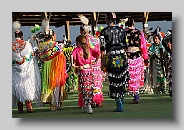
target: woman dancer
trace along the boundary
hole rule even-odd
[[[34,52],[31,43],[28,41],[23,40],[23,32],[20,30],[19,29],[21,25],[20,24],[18,21],[13,22],[13,24],[14,29],[16,29],[15,33],[15,40],[12,44],[12,90],[13,88],[12,93],[13,104],[14,106],[17,101],[17,104],[19,113],[23,113],[23,102],[25,102],[26,106],[27,112],[31,113],[33,112],[32,105],[32,101],[36,101],[37,105],[39,105],[40,101],[41,80],[40,73],[36,57],[34,56]]]
[[[55,111],[56,110],[60,110],[62,107],[62,103],[64,99],[63,96],[65,89],[64,84],[65,86],[67,76],[66,69],[66,58],[63,53],[62,50],[62,48],[56,40],[56,35],[54,31],[50,29],[49,28],[49,21],[48,19],[44,19],[43,18],[42,23],[43,32],[38,33],[36,36],[38,52],[38,56],[42,63],[41,74],[42,81],[41,94],[41,99],[43,103],[49,102],[50,104],[50,109]]]
[[[128,44],[128,48],[126,52],[127,53],[129,69],[130,78],[129,83],[128,92],[132,93],[132,94],[134,98],[132,102],[133,104],[137,104],[140,102],[139,97],[139,88],[144,86],[144,65],[147,65],[148,63],[148,50],[146,44],[146,40],[143,32],[139,30],[134,27],[134,19],[130,17],[126,23],[126,29],[125,27],[127,39]]]
[[[165,52],[165,47],[162,45],[161,38],[159,35],[154,35],[153,39],[154,41],[154,42],[151,47],[150,45],[149,52],[149,56],[153,58],[152,66],[153,68],[152,67],[153,73],[153,78],[156,78],[156,81],[154,85],[154,92],[157,93],[161,93],[166,91],[166,82],[167,84],[165,74],[164,64],[162,64],[163,62],[164,57],[166,50]]]
[[[103,73],[101,69],[101,58],[100,58],[95,62],[93,62],[97,59],[94,57],[93,56],[92,62],[92,66],[94,77],[94,88],[93,86],[94,91],[93,92],[92,107],[97,107],[101,106],[104,99],[102,90],[103,84]],[[79,19],[80,18],[82,23],[83,23],[80,27],[80,34],[86,36],[87,44],[91,49],[96,49],[94,50],[100,51],[100,42],[99,38],[92,35],[91,32],[91,28],[88,24],[88,20],[85,16],[81,15],[79,15]],[[82,22],[85,21],[87,22]]]
[[[93,113],[93,111],[91,107],[93,96],[94,80],[94,76],[92,66],[92,60],[95,56],[96,60],[97,61],[100,55],[100,51],[97,51],[90,48],[86,43],[86,37],[83,35],[79,35],[76,39],[76,44],[78,45],[73,51],[71,56],[71,60],[72,66],[78,69],[78,83],[79,83],[78,87],[79,97],[78,101],[78,105],[84,109],[86,113]]]

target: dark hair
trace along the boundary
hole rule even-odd
[[[84,27],[83,29],[84,25],[81,25],[80,28],[81,31],[84,31]]]
[[[48,34],[45,34],[44,39],[44,41],[50,40],[54,35],[56,33],[52,30],[50,30]]]
[[[156,35],[153,36],[153,40],[155,37],[158,37],[159,40],[161,40],[160,36],[156,34]]]
[[[17,32],[19,31],[15,32],[15,38],[22,38],[23,34],[23,32],[21,31]]]
[[[129,27],[133,26],[134,22],[134,19],[132,18],[128,18],[128,21],[124,24]]]
[[[79,42],[79,45],[82,47],[84,55],[84,59],[88,59],[89,55],[89,47],[86,43],[86,37],[84,35],[80,35],[76,37],[76,42]]]
[[[39,39],[43,39],[45,36],[46,35],[42,32],[40,32],[36,34],[36,37]]]
[[[114,13],[115,16],[116,14],[114,12],[109,12],[105,14],[105,18],[109,20],[109,23],[116,23],[116,16],[114,19],[113,14]]]
[[[86,35],[86,33],[87,33],[84,29],[85,26],[89,26],[88,25],[82,24],[80,27],[80,31],[84,31],[84,35]],[[88,33],[90,34],[91,33],[90,29]]]

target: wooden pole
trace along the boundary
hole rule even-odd
[[[100,12],[97,12],[96,15],[96,20],[95,25],[97,25],[100,14]]]
[[[68,16],[67,21],[73,20],[71,19],[77,15],[77,13],[72,13],[72,14]],[[65,20],[62,20],[59,24],[54,27],[60,27],[64,25],[65,24]]]
[[[65,32],[67,40],[71,40],[70,37],[70,28],[69,21],[66,21],[65,26]]]
[[[45,18],[47,18],[47,12],[42,12],[41,15],[42,20]]]
[[[50,12],[48,18],[50,22],[51,15],[51,12]]]
[[[148,20],[149,12],[143,12],[142,17],[142,18],[143,31],[145,34],[148,30],[148,26],[147,22]]]
[[[92,35],[96,35],[95,34],[94,28],[96,27],[96,21],[97,15],[96,17],[96,12],[92,12],[91,18],[92,28]]]

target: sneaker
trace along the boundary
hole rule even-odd
[[[92,114],[93,112],[92,108],[91,110],[90,108],[87,112],[87,114]]]
[[[88,104],[86,113],[88,114],[92,114],[93,113],[93,109],[92,109],[90,104],[89,106]]]

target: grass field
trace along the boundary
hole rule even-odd
[[[103,103],[100,107],[93,108],[93,114],[87,114],[81,109],[77,106],[77,101],[78,97],[77,93],[68,93],[68,99],[64,99],[62,110],[52,111],[51,112],[48,103],[47,105],[46,103],[44,107],[35,107],[34,103],[33,106],[35,112],[33,113],[27,113],[25,109],[24,108],[24,113],[19,114],[17,108],[12,108],[12,118],[65,118],[63,119],[70,118],[72,119],[77,118],[79,119],[84,118],[106,119],[111,118],[129,118],[135,119],[140,118],[151,118],[156,119],[154,118],[163,119],[172,119],[173,115],[172,108],[172,97],[169,97],[169,94],[140,94],[140,104],[131,104],[133,97],[129,96],[131,95],[126,95],[125,99],[124,110],[123,112],[113,112],[113,111],[116,107],[114,99],[110,99],[107,94],[108,90],[108,86],[104,83],[103,91],[104,95],[104,99],[105,99]]]

